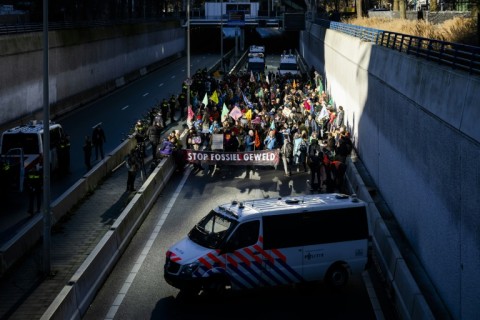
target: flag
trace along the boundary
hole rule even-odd
[[[205,95],[202,101],[202,102],[206,107],[208,104],[208,95],[206,92]]]
[[[218,105],[219,101],[217,92],[215,89],[214,91],[210,98],[215,104],[216,105]]]
[[[243,116],[243,115],[241,111],[238,107],[239,106],[235,106],[229,114],[231,118],[232,117],[235,120],[237,120]]]
[[[257,117],[253,120],[252,119],[252,124],[261,124],[261,118],[259,116],[255,116]]]
[[[221,115],[221,120],[222,122],[226,120],[228,116],[229,111],[228,108],[227,108],[225,103],[224,102],[223,107]]]
[[[252,111],[253,110],[249,109],[248,110],[245,114],[245,117],[249,122],[252,118]]]
[[[323,89],[323,85],[320,81],[317,88],[317,92],[320,94],[324,91]]]
[[[255,148],[259,148],[261,144],[260,138],[259,137],[257,129],[255,132],[255,139],[254,144]]]
[[[309,102],[310,101],[306,99],[303,104],[303,105],[305,109],[305,110],[309,111],[311,110],[311,106]]]
[[[255,82],[255,78],[253,74],[253,72],[251,69],[250,82]]]
[[[187,116],[187,120],[193,120],[194,118],[194,113],[192,109],[192,108],[191,104],[189,107],[188,105]]]
[[[267,84],[271,85],[270,84],[269,77],[268,73],[266,76],[266,80]]]
[[[253,104],[251,103],[243,92],[242,90],[241,93],[243,97],[243,99],[246,105],[250,108],[252,108]]]

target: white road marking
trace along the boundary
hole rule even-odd
[[[96,124],[91,128],[94,129],[97,127],[97,126],[102,125],[103,122],[100,122]]]
[[[191,171],[191,167],[187,167],[185,171],[182,179],[171,198],[156,224],[154,229],[144,247],[140,255],[137,259],[135,263],[123,285],[116,297],[109,310],[104,320],[110,320],[114,318],[124,299],[137,274],[146,258],[165,221],[182,189]]]
[[[163,83],[161,83],[157,86],[160,87],[161,87],[165,84]]]
[[[130,106],[128,105],[127,105],[120,110],[124,110],[128,108]]]
[[[172,74],[171,79],[173,79],[177,76],[173,75]]]
[[[143,97],[145,97],[149,95],[148,91],[147,93],[145,93],[144,92]]]

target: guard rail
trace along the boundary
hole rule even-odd
[[[382,30],[374,29],[360,26],[320,19],[316,19],[315,23],[325,28],[336,30],[341,32],[361,39],[365,41],[369,41],[381,46],[428,60],[473,74],[480,75],[480,47],[419,37]]]

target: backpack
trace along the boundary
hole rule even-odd
[[[299,150],[302,154],[306,154],[307,152],[307,143],[306,145],[305,141],[302,141],[299,146]]]

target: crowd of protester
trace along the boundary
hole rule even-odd
[[[309,74],[295,75],[281,75],[271,72],[264,74],[249,72],[241,72],[234,74],[225,74],[219,79],[205,70],[199,70],[192,76],[190,106],[186,106],[187,85],[183,85],[181,93],[164,99],[161,104],[150,111],[147,121],[139,121],[134,130],[139,144],[152,143],[154,158],[172,155],[175,150],[186,149],[212,151],[212,134],[223,134],[223,151],[236,152],[280,149],[281,161],[277,167],[282,166],[287,177],[293,174],[310,174],[310,190],[326,192],[343,191],[343,183],[346,166],[346,158],[352,150],[352,142],[345,123],[343,106],[336,107],[332,100],[323,89],[321,76],[313,70]],[[188,130],[186,138],[186,145],[182,145],[178,132],[173,132],[160,142],[160,132],[166,128],[166,121],[175,122],[175,114],[180,114],[179,120],[187,120]],[[193,163],[194,170],[201,170],[201,164]]]

